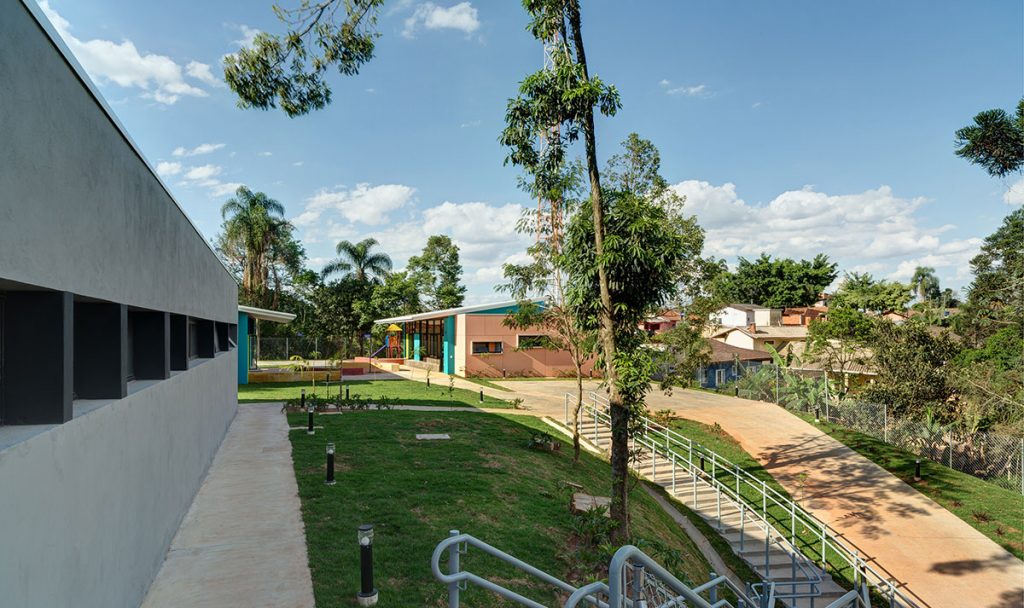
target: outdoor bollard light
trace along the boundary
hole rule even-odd
[[[502,370],[502,377],[505,379],[507,370],[504,367]]]
[[[326,485],[335,485],[334,472],[334,461],[335,447],[333,443],[328,443],[326,447],[327,460],[326,469]]]
[[[482,389],[481,387],[479,394],[479,399],[480,403],[483,403],[484,401],[484,394]]]
[[[915,481],[919,481],[922,479],[921,474],[921,460],[916,458],[915,465],[915,470],[914,477]]]
[[[358,540],[360,547],[361,585],[360,591],[357,596],[357,603],[361,606],[373,606],[377,604],[378,592],[374,587],[373,572],[373,525],[365,524],[358,527]]]
[[[306,407],[306,398],[305,389],[301,389],[300,396],[300,407],[303,409],[307,408]]]
[[[700,468],[703,473],[705,470],[705,458],[703,454],[701,454],[700,457]]]
[[[314,428],[314,406],[312,403],[307,407],[308,416],[307,435],[312,435],[315,433]]]
[[[819,423],[820,421],[820,406],[815,408],[815,423]]]
[[[734,387],[734,394],[737,398],[738,397],[738,393],[739,391],[738,387]]]
[[[345,399],[346,401],[349,400],[349,387],[346,386],[345,389]]]

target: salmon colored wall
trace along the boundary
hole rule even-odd
[[[464,369],[457,368],[457,374],[468,376],[501,377],[503,368],[512,377],[522,376],[543,377],[574,376],[575,372],[569,352],[563,350],[533,349],[516,351],[517,336],[543,333],[539,331],[509,329],[502,324],[506,315],[480,315],[469,314],[460,316],[456,326],[461,330],[464,322],[464,333],[457,331],[456,345],[465,361]],[[472,354],[472,343],[481,341],[499,341],[503,343],[503,354],[476,355]],[[594,362],[590,361],[583,366],[584,373],[588,375]]]

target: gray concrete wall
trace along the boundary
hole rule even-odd
[[[200,484],[236,412],[235,375],[238,350],[232,350],[151,385],[120,400],[116,400],[0,452],[0,605],[27,608],[65,606],[110,608],[138,606],[164,558],[165,553]]]
[[[0,278],[136,306],[232,323],[236,322],[236,284],[190,222],[109,117],[25,6],[19,0],[0,1],[0,180]]]

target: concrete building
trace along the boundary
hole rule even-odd
[[[781,325],[782,310],[749,304],[731,304],[709,315],[712,323],[722,327],[746,327],[752,325]]]
[[[543,332],[539,330],[519,330],[507,327],[503,323],[509,312],[516,311],[517,301],[502,302],[435,311],[377,320],[378,324],[393,324],[402,328],[399,340],[401,347],[401,359],[406,365],[439,371],[460,376],[480,376],[484,377],[523,376],[547,377],[568,376],[575,373],[571,357],[567,351],[550,349],[544,346]],[[584,365],[584,374],[592,371],[592,361]]]
[[[4,81],[0,94],[0,392],[0,604],[22,608],[70,606],[138,607],[237,410],[237,286],[203,237],[183,213],[32,0],[0,2],[0,71]]]

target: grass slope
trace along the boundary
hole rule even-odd
[[[608,495],[609,472],[607,463],[585,453],[577,466],[572,463],[570,444],[551,454],[526,448],[531,433],[548,427],[531,417],[460,412],[367,411],[318,417],[324,428],[311,437],[300,431],[290,432],[317,606],[353,606],[359,578],[356,527],[366,522],[375,524],[375,567],[381,607],[446,606],[446,589],[432,577],[429,560],[434,547],[453,529],[461,530],[557,576],[565,577],[574,561],[569,543],[573,523],[563,482],[571,481],[598,495]],[[703,582],[710,568],[685,534],[640,486],[632,492],[633,530],[638,537],[656,539],[680,555],[679,569],[691,580]],[[463,568],[495,580],[548,605],[561,605],[554,590],[471,549],[462,559]],[[472,587],[462,595],[464,606],[507,606],[511,604]],[[325,444],[330,440],[337,444],[336,487],[324,486]],[[450,441],[416,441],[416,433],[449,433]],[[302,424],[302,415],[290,415],[292,425]]]
[[[345,380],[344,386],[348,388],[351,399],[360,394],[364,398],[372,398],[384,396],[396,401],[400,405],[446,406],[466,407],[511,408],[507,401],[485,395],[483,403],[480,402],[479,393],[454,387],[449,395],[448,385],[441,386],[434,384],[429,387],[423,382],[402,379],[384,380]],[[288,382],[284,383],[254,383],[238,386],[239,403],[282,401],[299,397],[301,389],[306,389],[308,395],[312,392],[312,382]],[[316,390],[319,395],[327,395],[328,389],[331,395],[337,395],[339,389],[336,383],[327,388],[318,383]]]

